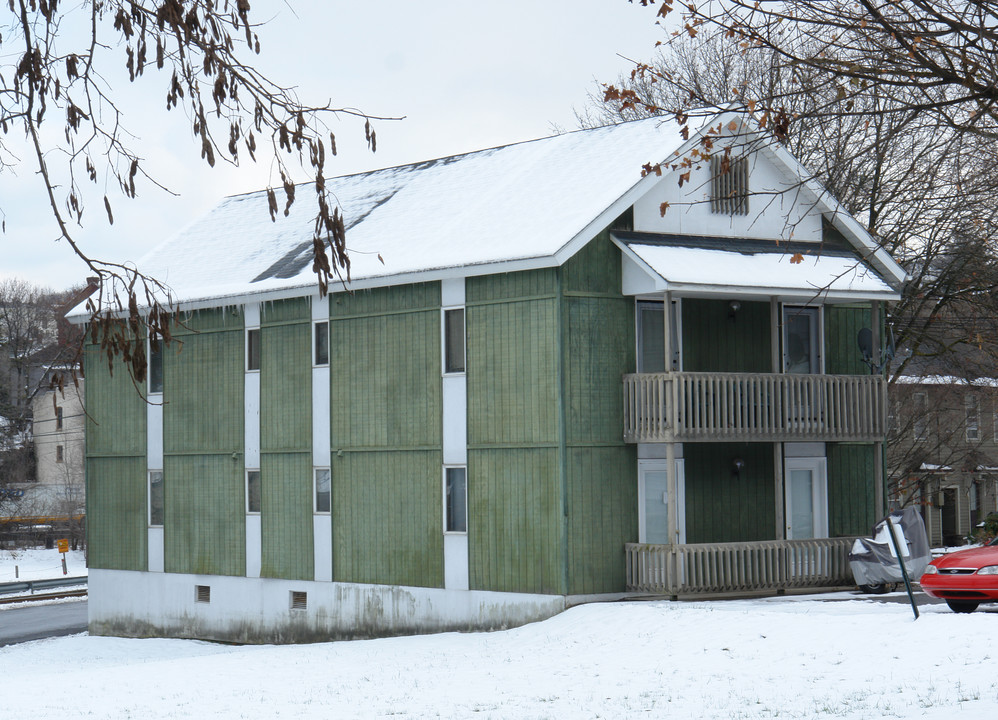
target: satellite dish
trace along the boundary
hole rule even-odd
[[[871,363],[873,359],[873,339],[871,329],[867,328],[863,328],[858,332],[857,341],[864,362]]]

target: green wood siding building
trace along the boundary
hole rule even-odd
[[[756,225],[718,216],[694,198],[681,218],[662,216],[660,204],[680,191],[674,177],[636,177],[629,162],[690,147],[679,135],[648,122],[576,133],[441,161],[331,180],[352,225],[352,279],[321,298],[305,270],[311,246],[249,219],[265,195],[233,197],[174,241],[174,253],[149,260],[173,266],[184,323],[163,353],[149,345],[153,382],[136,388],[123,369],[112,374],[96,346],[86,348],[88,411],[87,468],[93,633],[177,635],[239,641],[283,641],[506,626],[552,615],[573,598],[619,596],[644,589],[674,595],[677,576],[691,593],[692,571],[653,565],[660,552],[720,552],[732,545],[807,543],[864,533],[881,511],[882,379],[870,375],[855,350],[856,335],[893,298],[903,273],[830,199],[820,195],[801,212],[794,250],[809,257],[801,267],[783,262],[787,248],[772,241],[782,220],[761,210]],[[792,158],[773,149],[760,159],[753,183],[800,174]],[[230,255],[233,275],[205,276],[215,245]],[[451,225],[432,222],[441,202],[453,209]],[[548,166],[556,157],[565,165],[553,176]]]

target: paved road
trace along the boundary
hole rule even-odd
[[[49,637],[63,636],[87,631],[87,601],[76,601],[38,605],[8,609],[0,609],[0,646],[14,644]]]

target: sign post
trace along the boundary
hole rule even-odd
[[[66,554],[69,548],[69,539],[58,539],[57,544],[58,550],[62,557],[62,568],[64,576],[68,574],[66,559]]]

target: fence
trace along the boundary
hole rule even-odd
[[[848,561],[848,554],[855,538],[824,539],[676,545],[626,544],[627,591],[660,593],[669,595],[705,593],[743,592],[813,587],[830,587],[854,584]]]
[[[628,374],[624,376],[624,439],[628,442],[713,441],[776,441],[799,440],[822,441],[876,441],[884,438],[886,418],[886,384],[881,376],[723,373],[681,373]]]

